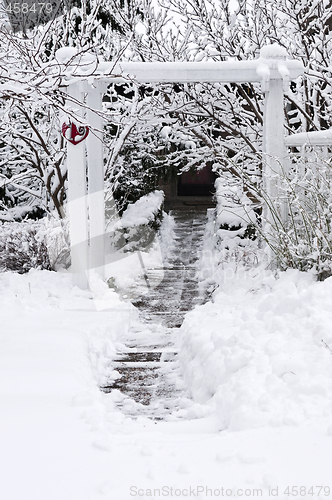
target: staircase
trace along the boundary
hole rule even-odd
[[[109,392],[116,389],[122,392],[123,400],[118,403],[124,413],[134,418],[140,415],[145,415],[153,419],[167,419],[176,413],[181,416],[180,401],[184,394],[184,384],[181,378],[177,357],[178,329],[182,324],[185,314],[204,300],[199,296],[196,278],[198,252],[202,243],[207,218],[206,207],[188,207],[169,212],[175,220],[173,248],[161,269],[147,269],[145,279],[142,275],[130,290],[123,291],[123,295],[130,296],[133,304],[139,309],[141,322],[131,329],[131,337],[127,343],[127,352],[118,353],[111,366],[118,372],[119,378],[102,387],[102,391]],[[146,280],[149,285],[148,291],[142,294],[142,290],[146,289]]]

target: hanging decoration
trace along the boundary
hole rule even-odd
[[[89,128],[90,127],[81,125],[77,126],[76,125],[76,124],[72,122],[70,123],[63,123],[62,128],[62,133],[63,137],[71,143],[71,144],[76,145],[85,140],[89,133]]]

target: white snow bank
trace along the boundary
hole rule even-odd
[[[242,275],[238,280],[233,272],[224,291],[215,292],[214,303],[207,303],[188,314],[182,327],[184,338],[181,359],[186,381],[193,397],[199,403],[206,403],[216,410],[226,429],[237,430],[265,426],[298,425],[308,422],[327,418],[331,415],[332,387],[332,351],[322,341],[332,348],[331,322],[332,277],[321,283],[314,283],[309,275],[293,269],[281,274],[277,281],[270,272],[258,273],[256,278]]]
[[[22,498],[29,500],[56,500],[67,498],[73,500],[95,498],[96,483],[104,481],[103,460],[98,449],[109,445],[109,439],[100,439],[104,432],[103,396],[97,387],[107,369],[108,375],[113,371],[102,364],[104,358],[110,359],[121,336],[125,334],[133,314],[134,308],[120,302],[116,294],[108,295],[108,309],[99,314],[95,306],[93,294],[72,286],[69,274],[33,270],[24,275],[9,273],[0,274],[0,315],[1,319],[0,342],[0,413],[1,417],[0,436],[1,445],[0,458],[1,465],[0,486],[2,497],[11,500]],[[108,408],[112,408],[112,402],[108,400]]]

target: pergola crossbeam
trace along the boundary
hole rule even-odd
[[[120,63],[114,66],[109,63],[100,63],[98,67],[99,78],[109,83],[114,82],[122,82],[132,78],[139,83],[200,83],[204,82],[215,83],[245,83],[260,82],[265,75],[266,80],[273,79],[280,79],[282,70],[286,70],[290,80],[295,79],[303,73],[303,66],[300,61],[286,60],[281,61],[273,65],[269,64],[269,60],[264,58],[258,58],[260,59],[248,61],[199,62],[201,63],[189,62],[158,62],[154,63],[126,62]]]

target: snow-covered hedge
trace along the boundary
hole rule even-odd
[[[243,192],[242,186],[236,181],[231,181],[222,177],[216,179],[215,183],[216,193],[216,198],[217,202],[215,219],[217,240],[221,248],[233,248],[237,245],[245,246],[250,238],[250,229],[256,222],[256,217],[252,207],[252,204],[248,198]]]
[[[28,221],[24,222],[3,223],[0,229],[0,270],[5,271],[10,270],[22,273],[28,272],[31,268],[40,269],[51,269],[51,265],[45,241],[42,233],[43,223],[39,221]]]
[[[213,291],[224,284],[225,277],[230,275],[235,276],[246,269],[251,269],[256,267],[259,262],[265,261],[266,256],[263,250],[259,248],[259,243],[257,239],[243,238],[238,234],[245,229],[243,228],[233,231],[218,229],[219,226],[217,221],[215,209],[208,209],[207,213],[208,217],[202,247],[200,251],[199,262],[199,268],[197,276],[199,283],[200,293],[209,299]]]
[[[117,229],[122,229],[136,227],[142,225],[147,225],[156,221],[160,213],[164,199],[164,192],[160,190],[155,190],[155,191],[143,196],[134,203],[129,205],[119,220],[115,223],[114,228]]]
[[[227,179],[221,177],[216,179],[215,183],[217,204],[217,216],[216,220],[218,225],[221,227],[227,227],[231,229],[235,229],[236,234],[242,234],[247,226],[255,221],[255,215],[252,209],[252,204],[248,198],[243,192],[242,187],[235,181],[231,182]]]
[[[66,222],[54,218],[50,219],[45,218],[40,220],[28,220],[20,222],[5,222],[0,227],[0,271],[6,271],[10,270],[22,273],[28,272],[31,269],[38,269],[55,270],[60,267],[66,267],[70,264],[69,246],[67,232]]]
[[[70,247],[68,229],[68,220],[60,220],[54,217],[37,220],[28,220],[20,222],[5,222],[0,227],[0,271],[10,270],[22,273],[28,272],[32,268],[38,269],[57,270],[61,268],[68,268],[70,264]],[[163,191],[155,191],[139,199],[136,203],[130,205],[121,217],[107,231],[112,246],[128,251],[146,248],[153,242],[156,231],[160,226],[164,196]]]
[[[154,238],[156,230],[160,227],[162,216],[162,209],[164,198],[164,192],[160,190],[155,191],[143,196],[136,202],[128,206],[122,217],[111,224],[107,230],[108,238],[110,238],[112,247],[118,249],[125,251],[132,251],[145,248],[151,244]]]

